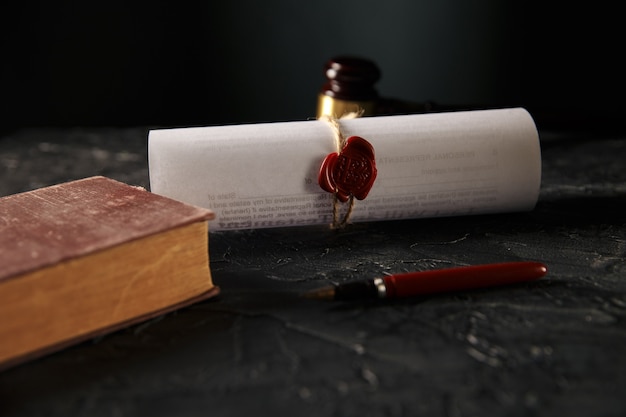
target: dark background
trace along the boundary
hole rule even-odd
[[[452,1],[431,2],[410,0],[310,1],[271,0],[263,1],[152,2],[139,5],[128,2],[13,2],[1,6],[0,126],[3,130],[29,126],[177,126],[307,119],[314,116],[317,91],[323,82],[322,67],[325,61],[336,54],[356,54],[376,60],[384,75],[378,86],[381,95],[421,102],[431,100],[441,104],[482,107],[525,106],[535,117],[541,129],[623,129],[624,113],[623,19],[616,6],[602,7],[598,3],[578,2],[558,6],[550,2]]]
[[[338,53],[354,53],[375,59],[383,70],[380,94],[412,100],[483,106],[525,105],[541,127],[572,130],[577,134],[542,134],[542,183],[538,205],[532,212],[359,224],[338,234],[325,227],[269,229],[213,234],[210,243],[212,276],[224,292],[220,297],[0,373],[0,412],[1,416],[220,415],[308,416],[381,415],[460,416],[626,416],[626,255],[625,134],[598,136],[597,129],[624,128],[623,13],[595,2],[572,2],[562,9],[548,3],[489,1],[280,1],[156,2],[143,5],[86,2],[4,3],[0,8],[0,130],[12,130],[0,137],[0,196],[100,174],[134,185],[149,186],[145,127],[152,125],[194,125],[312,118],[324,60]],[[306,288],[394,273],[515,260],[538,260],[548,264],[548,277],[536,283],[376,304],[304,302],[296,296]]]

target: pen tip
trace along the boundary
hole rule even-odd
[[[327,287],[307,292],[302,295],[303,298],[312,299],[318,299],[331,300],[335,298],[335,287]]]

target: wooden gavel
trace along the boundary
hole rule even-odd
[[[354,56],[337,56],[327,61],[324,67],[324,73],[327,80],[323,85],[318,96],[317,117],[325,116],[340,117],[345,114],[362,111],[364,116],[424,113],[449,110],[430,102],[418,103],[397,99],[380,97],[374,85],[381,77],[381,72],[376,63],[368,59]]]

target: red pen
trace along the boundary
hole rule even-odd
[[[368,299],[377,298],[381,299],[405,297],[438,293],[459,291],[512,284],[535,280],[544,276],[547,272],[546,266],[539,262],[509,262],[501,263],[471,266],[390,275],[370,280],[345,283],[333,287],[323,288],[306,294],[306,298],[318,298],[340,300]]]

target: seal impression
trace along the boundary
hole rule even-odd
[[[332,153],[326,156],[321,165],[318,177],[318,182],[321,188],[328,192],[335,193],[338,199],[343,202],[347,202],[351,195],[360,200],[365,199],[372,187],[377,175],[375,160],[374,150],[371,144],[366,140],[357,136],[351,136],[346,140],[346,144],[339,153]]]

